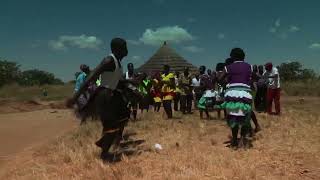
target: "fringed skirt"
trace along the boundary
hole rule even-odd
[[[228,120],[228,125],[232,128],[238,125],[245,126],[249,126],[250,124],[251,115],[252,107],[252,98],[251,91],[250,87],[244,86],[231,86],[227,88],[224,98],[224,103],[220,105],[221,108],[226,109],[227,112],[229,117]]]
[[[197,107],[200,109],[204,109],[202,110],[209,108],[213,108],[213,106],[214,106],[217,93],[215,91],[211,90],[206,90],[198,102]]]
[[[85,116],[80,118],[85,118],[89,116],[93,116],[97,117],[101,120],[104,127],[111,128],[116,128],[120,122],[124,119],[129,119],[130,112],[128,106],[128,99],[126,95],[119,92],[115,90],[115,91],[111,92],[106,89],[102,87],[98,87],[95,92],[88,100],[84,106],[83,104],[83,108],[79,109],[78,110],[80,116]]]

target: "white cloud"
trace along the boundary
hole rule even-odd
[[[196,19],[192,17],[191,17],[186,20],[190,23],[192,23],[196,22]]]
[[[205,49],[195,46],[187,46],[182,48],[187,51],[194,53],[201,52]]]
[[[277,29],[273,27],[272,26],[269,30],[269,32],[274,33],[278,32],[277,31]]]
[[[137,45],[141,44],[141,42],[136,40],[127,40],[128,43],[133,45]]]
[[[300,31],[300,28],[296,26],[292,25],[291,27],[290,25],[289,32],[296,32]]]
[[[281,33],[277,35],[282,39],[287,39],[288,38],[288,34],[285,32]]]
[[[218,39],[224,39],[225,38],[225,34],[221,33],[220,32],[217,36]]]
[[[139,40],[144,43],[144,44],[157,46],[161,44],[165,41],[169,41],[171,43],[180,43],[184,41],[188,41],[196,39],[187,31],[187,30],[178,26],[168,26],[166,27],[160,27],[154,30],[150,29],[146,29],[142,36]]]
[[[48,44],[50,48],[52,48],[54,50],[66,50],[67,48],[64,44],[64,43],[58,40],[57,41],[55,40],[50,40]]]
[[[279,32],[280,24],[281,26],[280,22],[280,18],[278,18],[274,23],[272,26],[272,27],[269,28],[269,32],[271,33],[275,33],[274,34],[278,32]]]
[[[103,41],[98,38],[94,36],[81,35],[79,36],[73,36],[63,35],[65,36],[61,36],[56,40],[50,40],[48,44],[50,48],[54,49],[55,50],[66,50],[70,47],[74,47],[84,49],[99,49],[99,48],[103,43]]]
[[[274,23],[275,27],[280,27],[281,24],[280,21],[281,23],[280,18],[279,18],[275,21],[275,25]]]
[[[274,34],[277,37],[281,39],[287,39],[290,32],[291,33],[292,33],[300,31],[300,28],[297,26],[292,25],[288,27],[288,26],[283,27],[283,25],[281,25],[280,18],[278,18],[274,23],[274,24],[271,28],[270,26],[269,32]]]
[[[309,48],[312,49],[319,49],[320,51],[320,43],[314,43],[310,45]]]
[[[134,61],[138,61],[142,60],[141,56],[132,56],[132,60]]]

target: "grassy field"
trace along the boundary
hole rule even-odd
[[[12,85],[5,86],[1,88],[0,89],[0,99],[7,99],[20,101],[37,100],[43,100],[47,101],[56,100],[61,100],[66,98],[67,97],[71,97],[73,92],[74,84],[58,85],[34,86],[28,87],[24,87],[14,84]],[[46,89],[48,93],[48,96],[43,96],[43,90]]]
[[[282,117],[268,116],[260,113],[258,117],[263,129],[253,139],[253,148],[246,150],[231,150],[223,143],[229,140],[229,130],[223,120],[213,120],[203,121],[199,119],[197,111],[194,115],[184,116],[175,112],[175,120],[166,120],[164,114],[151,112],[140,115],[140,120],[136,122],[130,122],[125,132],[128,138],[121,144],[129,149],[122,153],[122,161],[114,164],[103,163],[99,158],[99,149],[93,144],[100,137],[101,127],[99,123],[93,122],[78,128],[71,133],[44,147],[35,153],[30,160],[8,173],[5,179],[227,179],[320,179],[320,121],[318,108],[320,104],[319,98],[299,98],[285,97],[282,104],[284,108]],[[161,144],[164,150],[156,150],[153,146],[157,143]]]
[[[282,88],[285,93],[286,94],[292,96],[320,96],[320,80],[309,80],[311,81],[307,81],[303,82],[302,81],[290,82],[283,82],[282,84]]]

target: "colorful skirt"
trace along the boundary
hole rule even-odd
[[[197,104],[197,106],[199,109],[203,109],[203,110],[211,107],[212,109],[213,107],[214,106],[217,93],[215,91],[211,90],[206,90],[202,96],[199,100]]]
[[[224,103],[220,105],[220,108],[226,109],[228,116],[229,116],[228,120],[228,124],[231,128],[237,125],[250,125],[250,121],[252,108],[252,99],[251,90],[249,86],[229,86],[226,91],[224,98]]]

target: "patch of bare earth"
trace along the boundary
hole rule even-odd
[[[113,164],[103,163],[99,158],[99,149],[93,144],[100,136],[101,128],[99,123],[93,122],[79,128],[67,135],[33,153],[30,160],[7,172],[3,179],[263,179],[267,180],[274,179],[320,179],[320,121],[318,109],[320,103],[319,98],[308,99],[294,98],[288,98],[283,101],[283,113],[281,117],[270,116],[260,113],[258,117],[263,129],[253,139],[253,148],[246,150],[230,150],[224,142],[228,141],[230,132],[224,121],[218,120],[200,121],[197,111],[194,115],[183,116],[179,113],[175,113],[176,120],[166,120],[163,113],[144,113],[138,122],[130,122],[126,130],[126,139],[122,144],[122,161]],[[158,151],[153,148],[156,143],[161,144],[163,149]]]
[[[50,102],[35,100],[21,101],[11,100],[5,99],[7,100],[0,100],[0,114],[14,113],[27,112],[39,110],[48,109],[64,109],[66,108],[63,101],[54,101]]]

